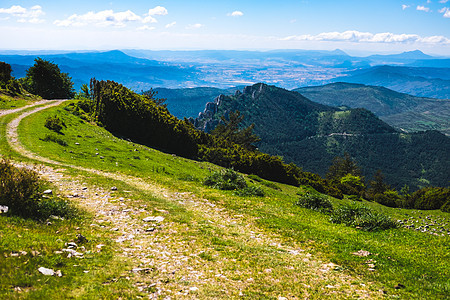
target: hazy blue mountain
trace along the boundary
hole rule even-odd
[[[449,68],[418,68],[412,67],[390,70],[369,68],[375,64],[386,63],[404,66],[410,64],[426,62],[437,64],[447,60],[437,60],[418,51],[408,52],[396,55],[377,55],[366,57],[353,57],[341,50],[327,51],[305,50],[242,51],[222,50],[180,51],[115,50],[102,52],[96,51],[61,52],[49,51],[0,51],[0,60],[12,64],[14,77],[24,77],[26,69],[34,63],[34,59],[38,56],[58,64],[63,72],[68,72],[73,79],[77,90],[92,77],[117,81],[136,91],[157,87],[172,88],[187,88],[208,86],[222,89],[240,85],[246,85],[263,82],[289,89],[305,86],[319,85],[336,81],[345,81],[375,85],[382,85],[398,91],[422,96],[439,98],[448,97]],[[446,81],[441,83],[438,78]]]
[[[199,87],[197,88],[171,89],[163,88],[155,88],[154,91],[158,92],[157,97],[160,98],[166,98],[167,107],[171,114],[181,119],[185,117],[197,117],[199,113],[204,107],[207,102],[212,102],[218,96],[222,94],[227,95],[234,94],[238,88],[223,89],[207,87]]]
[[[395,64],[393,65],[412,63],[418,60],[424,60],[433,59],[434,57],[425,54],[419,50],[404,52],[399,54],[379,55],[372,55],[364,58],[371,62],[371,64],[381,65],[388,64]]]
[[[369,86],[360,84],[344,83],[333,83],[327,85],[301,88],[293,90],[314,101],[323,104],[334,106],[346,106],[352,108],[364,108],[373,112],[383,120],[392,126],[408,131],[438,130],[450,136],[450,100],[417,97],[402,93],[399,93],[383,87]]]
[[[412,63],[408,64],[409,66],[420,67],[439,68],[450,68],[450,59],[428,59],[426,60],[418,60]]]
[[[340,77],[333,79],[334,82],[342,82],[357,83],[376,86],[382,86],[393,90],[399,92],[421,97],[425,97],[445,99],[450,99],[450,80],[448,80],[450,69],[444,68],[426,68],[428,69],[420,68],[418,69],[410,67],[386,66],[377,66],[368,69],[364,69],[350,72],[348,76]]]
[[[13,71],[13,75],[17,78],[24,77],[28,68],[34,64],[34,59],[38,56],[44,59],[58,64],[62,72],[67,72],[72,77],[77,90],[84,83],[89,83],[90,78],[94,77],[98,79],[113,80],[121,83],[135,90],[146,90],[155,86],[166,86],[177,87],[182,83],[194,81],[200,83],[197,78],[195,68],[176,65],[139,58],[129,56],[120,51],[108,51],[106,52],[64,53],[60,54],[38,55],[0,55],[0,61],[4,61],[12,65]]]
[[[259,149],[270,154],[283,156],[287,162],[293,162],[307,170],[324,175],[335,156],[342,156],[346,151],[359,163],[365,176],[369,178],[380,168],[388,181],[398,188],[407,183],[414,189],[428,182],[434,185],[447,185],[449,179],[450,159],[448,155],[450,148],[450,138],[436,131],[406,134],[397,131],[366,109],[342,109],[317,103],[306,98],[299,93],[263,84],[257,84],[243,89],[243,92],[230,96],[220,96],[212,103],[208,103],[204,112],[193,123],[199,128],[211,129],[222,116],[238,109],[245,117],[243,127],[255,123],[254,131],[261,139]]]

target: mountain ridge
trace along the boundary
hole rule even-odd
[[[288,162],[293,162],[309,171],[324,175],[335,156],[341,156],[347,151],[362,167],[364,176],[371,178],[377,169],[381,169],[389,182],[398,189],[407,184],[416,189],[425,182],[430,182],[435,185],[447,185],[449,179],[445,168],[450,167],[450,162],[446,155],[450,149],[450,139],[444,135],[434,131],[409,134],[401,133],[379,119],[372,113],[364,109],[355,109],[343,110],[313,102],[298,93],[260,83],[245,88],[242,93],[237,93],[233,96],[219,96],[214,103],[208,103],[204,112],[196,119],[192,121],[196,127],[208,131],[218,124],[220,115],[226,115],[238,109],[244,117],[243,127],[255,123],[254,132],[262,139],[258,146],[261,151],[274,155],[281,155]]]

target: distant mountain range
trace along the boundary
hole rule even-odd
[[[417,97],[402,93],[399,93],[383,87],[369,86],[360,84],[344,83],[334,83],[329,85],[299,88],[294,90],[300,93],[311,100],[319,103],[337,107],[344,106],[352,108],[364,108],[370,110],[383,120],[392,126],[409,132],[429,130],[438,130],[450,136],[450,100],[442,100],[438,99]]]
[[[450,75],[450,59],[441,59],[427,55],[419,51],[415,51],[392,55],[375,55],[364,57],[353,57],[341,50],[325,51],[291,50],[253,51],[208,50],[200,51],[181,51],[115,50],[103,52],[93,51],[89,52],[45,51],[0,51],[0,60],[11,64],[13,68],[13,75],[18,78],[24,76],[27,69],[32,65],[35,58],[39,56],[58,64],[63,72],[67,72],[73,79],[77,90],[92,77],[117,81],[136,91],[146,90],[158,87],[169,88],[213,87],[222,89],[262,82],[290,89],[306,86],[317,85],[340,81],[384,86],[397,91],[424,97],[449,98],[448,83]],[[391,67],[380,67],[379,64],[387,64]]]
[[[339,77],[332,80],[335,82],[340,81],[342,82],[357,83],[376,86],[382,86],[393,90],[399,92],[421,97],[427,97],[445,99],[450,99],[450,68],[428,68],[389,66],[378,66],[367,69],[362,69],[349,72],[347,76]]]
[[[378,168],[386,175],[386,179],[398,189],[407,184],[414,189],[429,183],[433,185],[448,185],[449,179],[450,160],[448,154],[450,150],[450,138],[436,131],[406,134],[399,132],[365,109],[342,109],[313,102],[296,92],[262,84],[257,84],[246,88],[232,96],[219,96],[214,103],[207,104],[205,112],[193,122],[197,127],[211,129],[218,121],[221,115],[226,115],[232,111],[239,110],[245,117],[243,126],[255,124],[255,132],[261,139],[259,146],[260,150],[275,155],[282,155],[287,162],[294,162],[306,170],[324,175],[335,156],[342,156],[346,151],[356,160],[361,167],[365,176],[371,178]]]
[[[120,82],[128,87],[138,91],[142,90],[146,90],[156,86],[168,86],[175,87],[183,83],[189,82],[193,80],[198,83],[195,68],[187,66],[172,65],[164,62],[138,58],[127,55],[120,51],[109,51],[107,52],[93,52],[77,53],[17,55],[0,55],[0,61],[4,61],[12,65],[13,71],[12,75],[17,78],[24,77],[28,68],[34,64],[34,59],[39,56],[40,57],[58,64],[62,72],[67,72],[72,78],[75,84],[75,88],[78,90],[82,84],[89,83],[90,79],[94,77],[98,79],[111,80]]]

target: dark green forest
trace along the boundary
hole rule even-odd
[[[261,151],[283,157],[286,162],[293,162],[307,171],[316,172],[324,177],[335,156],[342,156],[347,152],[361,167],[362,175],[368,179],[372,178],[377,169],[381,169],[391,186],[399,190],[405,185],[409,185],[412,191],[428,186],[447,186],[450,179],[450,159],[448,155],[450,151],[450,139],[437,131],[430,131],[415,133],[401,133],[381,120],[372,113],[364,109],[340,109],[312,102],[298,93],[263,84],[258,84],[245,88],[241,95],[217,97],[215,112],[209,119],[206,115],[193,122],[201,129],[205,123],[216,124],[222,116],[226,116],[231,112],[238,110],[245,117],[241,125],[245,127],[255,123],[254,132],[262,139],[258,146]]]

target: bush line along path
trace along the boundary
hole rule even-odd
[[[130,261],[133,267],[128,271],[130,279],[139,291],[154,299],[168,297],[176,298],[229,299],[245,297],[256,298],[260,296],[245,294],[251,285],[284,286],[282,290],[268,292],[267,296],[282,299],[321,298],[327,296],[333,298],[381,298],[382,294],[376,287],[360,279],[334,270],[340,268],[337,265],[319,260],[300,248],[291,241],[287,242],[273,233],[265,232],[258,228],[250,218],[228,213],[225,207],[221,207],[191,193],[180,193],[167,186],[162,186],[143,179],[118,173],[110,173],[54,161],[30,152],[20,143],[17,130],[21,120],[30,115],[61,104],[64,100],[50,102],[40,101],[30,106],[47,104],[21,114],[7,125],[7,140],[14,151],[37,162],[53,165],[40,167],[41,176],[59,186],[59,193],[70,198],[82,207],[94,214],[94,222],[90,226],[100,226],[117,233],[116,244],[123,259]],[[191,221],[183,223],[172,220],[168,212],[157,207],[147,207],[144,201],[137,202],[130,199],[116,198],[110,188],[87,186],[81,177],[69,176],[65,170],[70,168],[115,180],[152,196],[179,205],[193,216]],[[229,242],[238,254],[233,256],[227,253],[205,259],[209,253],[215,253],[209,240],[210,235],[205,235],[201,232],[205,227],[212,236],[219,236]],[[259,261],[269,262],[272,267],[262,270],[258,269]],[[31,108],[27,106],[19,109],[0,112],[0,116]],[[144,221],[145,217],[161,217],[148,222]],[[244,260],[237,259],[241,250]],[[251,251],[258,251],[256,255],[250,255]],[[232,278],[238,276],[240,280]]]

